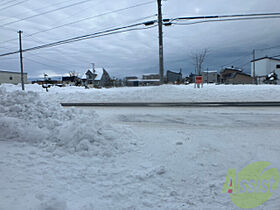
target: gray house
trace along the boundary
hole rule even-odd
[[[94,68],[92,72],[89,70],[85,73],[86,77],[84,81],[84,84],[87,85],[91,85],[98,88],[99,87],[111,87],[113,86],[113,82],[108,72],[103,68]]]
[[[11,84],[16,84],[14,85],[21,83],[21,73],[17,72],[13,72],[4,70],[0,70],[0,84],[6,83]],[[24,73],[24,82],[26,85],[27,81],[27,73]]]
[[[182,80],[182,74],[181,69],[179,73],[168,70],[166,76],[167,74],[166,80],[167,78],[167,83],[172,83],[181,82]]]

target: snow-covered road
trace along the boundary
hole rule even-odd
[[[1,142],[0,153],[1,158],[0,167],[1,174],[0,187],[1,200],[0,209],[6,209],[12,205],[13,209],[144,209],[237,209],[231,201],[228,195],[222,194],[222,189],[228,168],[242,168],[252,162],[265,160],[271,162],[276,167],[280,168],[279,159],[280,144],[277,140],[279,136],[280,108],[154,108],[96,108],[94,109],[101,118],[114,124],[120,124],[133,132],[137,138],[136,146],[130,151],[118,156],[108,158],[90,157],[60,152],[53,153],[22,143]],[[280,209],[279,189],[271,199],[257,209]]]
[[[49,93],[42,92],[39,86],[27,86],[32,92],[16,91],[21,87],[7,85],[5,89],[0,86],[0,175],[0,210],[10,209],[15,210],[29,209],[36,210],[73,210],[116,209],[237,209],[227,194],[221,194],[228,168],[240,169],[256,161],[267,161],[272,163],[274,167],[280,169],[280,128],[280,108],[143,108],[112,108],[62,108],[59,104],[62,100],[73,102],[85,100],[94,101],[182,101],[193,98],[192,94],[198,94],[193,101],[207,101],[214,99],[219,102],[224,99],[242,101],[249,99],[256,100],[279,100],[279,86],[260,86],[256,88],[261,95],[256,95],[253,86],[212,86],[203,90],[194,90],[184,86],[149,87],[141,89],[83,90],[79,88],[51,89]],[[280,188],[278,188],[271,198],[257,209],[280,210]]]

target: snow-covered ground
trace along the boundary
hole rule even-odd
[[[47,93],[39,86],[27,84],[27,92],[18,91],[20,86],[2,85],[0,91],[0,209],[66,210],[115,209],[237,209],[231,201],[229,195],[221,194],[228,168],[241,169],[250,163],[257,161],[267,161],[272,163],[274,167],[280,169],[280,143],[279,138],[280,108],[85,108],[62,108],[58,102],[68,102],[151,101],[155,102],[194,101],[245,101],[280,100],[280,88],[276,86],[218,86],[210,85],[202,89],[195,89],[191,86],[167,86],[138,88],[92,89],[88,90],[73,87],[65,88],[53,88]],[[280,188],[270,199],[257,209],[267,209],[278,210],[280,206]]]
[[[223,101],[268,101],[275,100],[280,101],[280,85],[258,85],[260,86],[252,85],[204,85],[204,88],[200,89],[195,89],[193,85],[178,85],[180,86],[173,85],[169,85],[149,87],[111,88],[113,89],[86,89],[82,87],[74,87],[74,86],[65,88],[55,87],[50,88],[48,94],[40,85],[26,85],[26,91],[34,91],[39,93],[47,99],[51,101],[64,102],[184,102]],[[18,85],[3,85],[9,91],[20,90],[22,86]]]

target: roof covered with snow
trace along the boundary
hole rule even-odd
[[[17,74],[21,74],[21,72],[17,72],[6,70],[0,69],[0,72],[7,73]],[[26,74],[28,73],[23,73]]]
[[[266,56],[261,58],[260,58],[250,61],[253,62],[258,61],[266,59],[273,60],[280,61],[280,59],[274,57],[270,57]]]
[[[93,73],[98,75],[96,77],[95,80],[101,80],[103,73],[103,68],[95,68],[95,71]]]

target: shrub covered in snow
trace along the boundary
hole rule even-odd
[[[46,148],[50,151],[54,151],[58,148],[62,148],[72,152],[78,152],[84,154],[110,156],[117,152],[124,152],[124,144],[128,145],[130,140],[129,136],[131,135],[129,131],[123,128],[119,128],[106,125],[102,122],[97,114],[90,110],[82,110],[71,108],[67,109],[63,108],[60,104],[48,101],[35,92],[25,92],[19,91],[7,92],[4,87],[0,87],[0,141],[18,141],[31,143]]]

